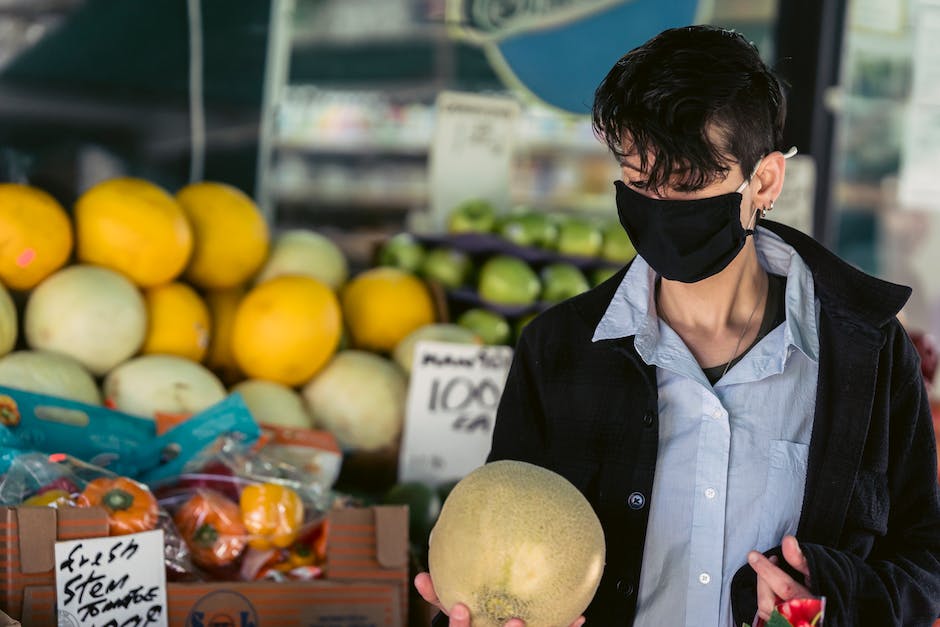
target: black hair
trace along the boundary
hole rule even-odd
[[[786,113],[786,101],[781,81],[762,60],[756,47],[737,32],[712,26],[691,26],[666,30],[623,56],[609,72],[595,92],[593,111],[593,129],[619,159],[629,154],[638,155],[641,169],[649,175],[643,187],[656,190],[672,186],[681,191],[695,191],[726,175],[736,162],[747,177],[762,156],[782,148],[782,136]],[[710,130],[718,134],[718,144],[707,135]]]

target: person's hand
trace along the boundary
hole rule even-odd
[[[449,616],[449,627],[471,627],[470,614],[469,609],[464,605],[458,603],[448,611],[441,604],[434,589],[432,580],[428,573],[421,573],[416,576],[414,583],[417,590],[426,602],[436,607]],[[525,627],[524,621],[514,618],[505,623],[504,627]],[[569,627],[582,627],[586,620],[582,615]]]
[[[777,603],[795,598],[801,598],[813,596],[807,587],[799,583],[776,565],[780,562],[775,555],[769,559],[759,552],[751,551],[748,555],[748,560],[757,575],[758,616],[765,621],[768,620]],[[795,537],[786,535],[782,542],[782,554],[787,563],[795,570],[803,575],[806,586],[810,585],[810,576],[808,564]]]

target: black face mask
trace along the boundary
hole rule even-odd
[[[616,181],[616,200],[620,221],[638,252],[658,274],[667,279],[688,283],[693,283],[719,273],[736,257],[753,231],[742,228],[740,216],[743,184],[738,191],[712,197],[690,200],[661,200],[647,197],[630,188],[621,181]]]

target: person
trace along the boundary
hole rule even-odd
[[[776,602],[804,596],[826,596],[825,627],[928,626],[940,613],[940,511],[933,425],[915,350],[896,317],[911,290],[861,273],[801,232],[766,219],[784,183],[787,156],[781,152],[786,103],[781,83],[742,34],[708,25],[666,30],[619,59],[596,91],[593,126],[622,163],[622,180],[615,182],[617,212],[639,255],[603,285],[545,311],[527,326],[519,341],[497,415],[489,460],[512,459],[538,464],[565,476],[588,497],[605,530],[608,557],[601,583],[581,622],[601,626],[736,626],[769,616]],[[469,609],[461,604],[440,614],[434,624],[470,625]],[[424,572],[414,582],[425,599],[436,603],[432,579]]]

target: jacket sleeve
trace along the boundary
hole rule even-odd
[[[919,360],[911,343],[904,333],[899,333],[895,340],[895,363],[892,369],[892,392],[890,396],[890,463],[887,471],[889,510],[885,535],[877,540],[866,560],[855,554],[811,543],[800,543],[808,562],[813,593],[827,596],[826,625],[838,626],[878,627],[887,625],[908,626],[931,626],[940,614],[940,497],[938,493],[936,446],[930,407],[919,368]]]
[[[498,407],[490,451],[487,462],[508,459],[527,462],[544,466],[547,458],[547,422],[540,394],[540,379],[537,375],[540,364],[534,339],[536,321],[525,328],[519,340]]]

